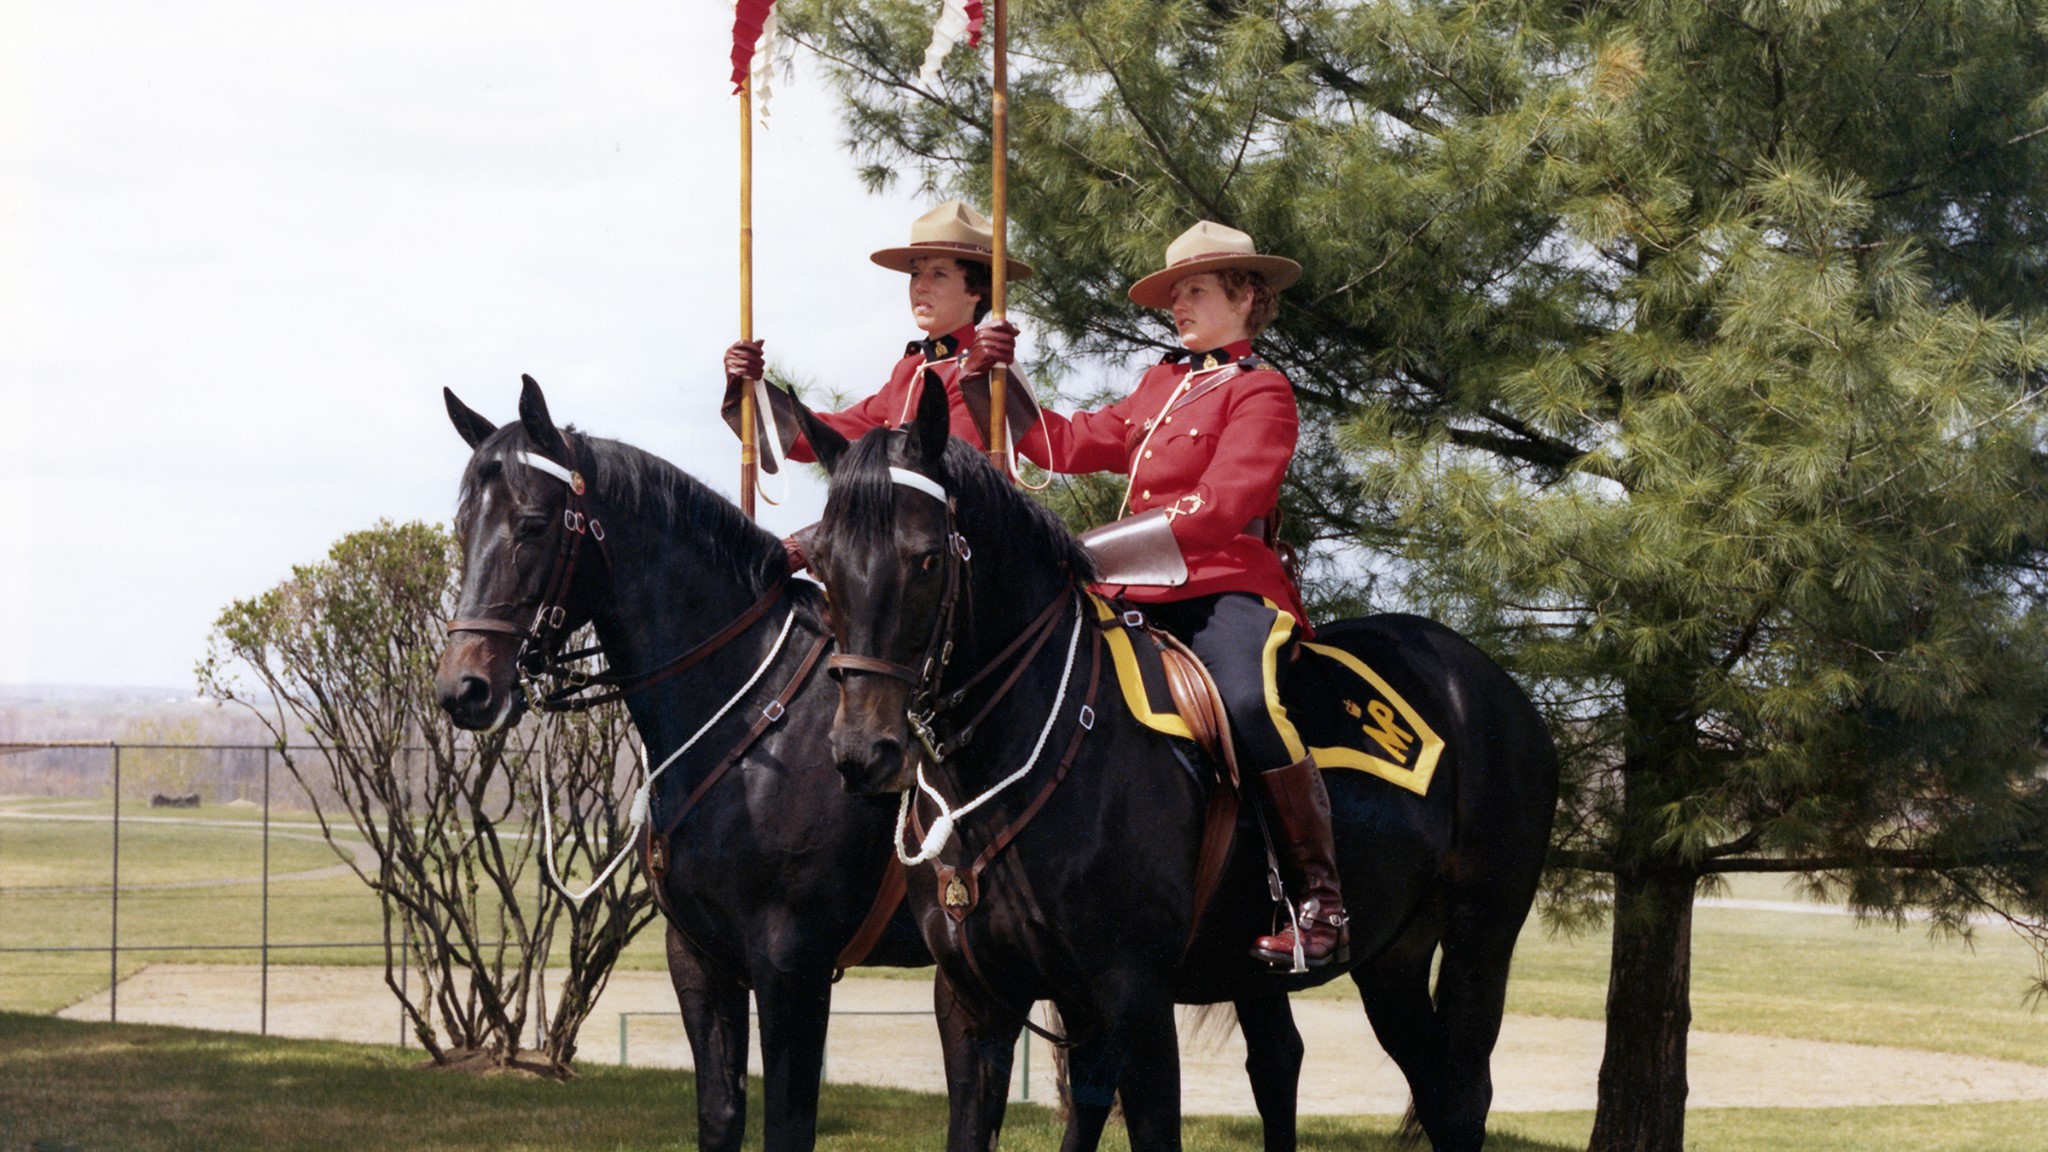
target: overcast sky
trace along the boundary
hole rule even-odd
[[[512,419],[522,371],[542,382],[556,418],[663,454],[729,493],[736,489],[737,444],[716,417],[721,349],[737,336],[737,106],[726,80],[731,6],[710,0],[228,2],[0,1],[0,681],[188,687],[212,620],[227,602],[265,590],[342,535],[384,518],[448,520],[466,451],[442,413],[444,384],[494,420]],[[825,387],[877,387],[910,332],[902,277],[867,263],[869,250],[907,240],[909,223],[928,203],[910,187],[872,197],[857,184],[825,85],[805,75],[776,86],[769,130],[756,132],[756,327],[775,362]],[[822,486],[798,475],[791,505],[762,518],[783,531],[815,517]]]

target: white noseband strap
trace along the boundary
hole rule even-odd
[[[949,497],[945,489],[928,477],[903,468],[891,467],[889,470],[893,481],[899,485],[906,486],[927,494],[943,503],[949,503]]]

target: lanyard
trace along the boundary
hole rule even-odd
[[[1132,456],[1125,492],[1116,517],[1120,520],[1128,510],[1131,492],[1136,486],[1136,473],[1152,438],[1163,423],[1167,415],[1178,403],[1194,394],[1195,379],[1204,372],[1190,371],[1169,395],[1157,413],[1146,425],[1146,434]],[[1205,371],[1220,374],[1203,381],[1203,394],[1233,377],[1241,370],[1234,364]]]

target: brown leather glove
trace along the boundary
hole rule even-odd
[[[766,375],[762,350],[763,340],[734,342],[726,351],[723,362],[727,377],[727,385],[721,404],[721,416],[737,437],[741,435],[742,396],[752,383]],[[767,390],[779,440],[786,456],[799,433],[788,393],[771,385]],[[768,413],[756,412],[756,423],[761,467],[770,474],[777,471],[773,454],[767,451]]]
[[[962,377],[987,374],[995,365],[1007,366],[1014,363],[1017,328],[1006,321],[998,321],[978,328],[962,365],[961,372]]]
[[[765,373],[765,363],[762,351],[763,340],[736,342],[725,351],[723,362],[727,384],[720,410],[728,423],[736,426],[742,393],[747,382],[762,378]]]

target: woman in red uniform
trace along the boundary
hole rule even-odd
[[[1041,415],[1053,469],[1062,472],[1125,471],[1127,515],[1083,537],[1099,560],[1105,591],[1135,603],[1199,654],[1221,690],[1242,765],[1258,769],[1277,820],[1283,854],[1300,882],[1296,922],[1254,942],[1253,954],[1277,964],[1293,964],[1297,947],[1310,968],[1327,964],[1344,950],[1346,920],[1337,883],[1327,797],[1319,772],[1279,700],[1290,644],[1307,626],[1298,591],[1266,538],[1299,434],[1296,401],[1286,376],[1253,354],[1251,342],[1277,313],[1276,293],[1299,277],[1298,263],[1257,252],[1249,235],[1205,220],[1168,246],[1165,268],[1133,284],[1128,296],[1142,306],[1169,310],[1185,351],[1146,371],[1129,397],[1094,412]],[[990,362],[1002,362],[1004,348],[992,332],[977,350]]]
[[[870,260],[883,267],[909,274],[909,297],[913,320],[926,337],[910,342],[880,391],[839,413],[821,413],[819,418],[852,441],[875,427],[899,427],[914,415],[918,382],[927,368],[945,382],[951,402],[951,433],[981,447],[985,436],[963,401],[958,382],[963,373],[986,373],[996,355],[1006,364],[1013,353],[1015,329],[1006,325],[984,333],[979,361],[969,352],[979,322],[989,311],[993,255],[991,222],[962,201],[946,201],[914,221],[909,245],[875,251]],[[763,376],[762,340],[735,342],[723,357],[728,384],[721,412],[738,435],[741,391]],[[814,459],[809,446],[802,440],[786,393],[770,386],[766,391],[785,456],[802,462]],[[1020,261],[1005,260],[1008,281],[1027,279],[1032,270]],[[775,471],[773,455],[765,455],[764,468]],[[760,443],[768,444],[764,428]]]

